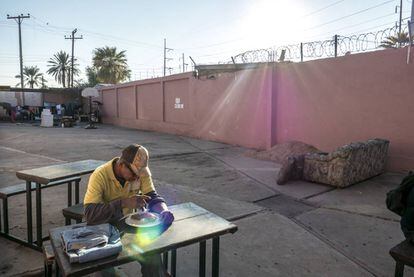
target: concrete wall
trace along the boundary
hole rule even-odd
[[[406,64],[407,48],[398,50],[394,49],[347,56],[333,59],[320,60],[302,63],[281,65],[275,68],[275,79],[276,91],[273,116],[275,135],[273,142],[283,142],[291,140],[299,140],[313,145],[324,151],[330,151],[346,143],[378,137],[391,140],[388,164],[388,170],[406,170],[414,168],[414,111],[413,107],[414,99],[414,63]]]
[[[190,73],[179,74],[162,78],[132,82],[117,86],[102,89],[103,108],[103,122],[129,127],[172,133],[258,148],[265,148],[270,145],[269,136],[270,129],[269,118],[270,106],[266,100],[271,93],[272,85],[272,67],[267,67],[259,70],[246,70],[233,73],[221,73],[209,78],[204,77],[197,79]]]
[[[414,168],[414,114],[412,106],[414,102],[414,63],[406,64],[407,48],[395,50],[394,49],[301,63],[280,64],[230,73],[220,73],[196,79],[189,73],[148,80],[137,81],[102,90],[104,122],[134,128],[172,133],[261,149],[268,148],[275,144],[293,140],[298,140],[315,146],[324,151],[331,151],[340,146],[353,141],[359,141],[377,137],[391,140],[389,155],[388,169],[395,171],[405,170]]]

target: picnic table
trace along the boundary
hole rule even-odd
[[[171,272],[172,276],[176,276],[176,264],[177,258],[176,253],[177,249],[192,244],[199,243],[199,276],[205,276],[206,268],[206,241],[212,238],[212,276],[216,277],[219,276],[219,258],[220,236],[229,233],[236,233],[238,226],[191,202],[170,206],[169,208],[175,216],[175,220],[169,228],[153,237],[150,236],[152,229],[148,227],[148,232],[146,236],[146,228],[120,227],[123,249],[118,255],[94,261],[81,264],[77,263],[70,264],[69,260],[62,247],[61,240],[61,232],[72,228],[76,228],[85,223],[55,228],[49,231],[50,237],[55,256],[56,265],[60,273],[64,276],[79,276],[88,274],[99,271],[103,269],[135,261],[140,257],[146,257],[144,255],[163,254],[163,261],[166,268],[168,264],[168,252],[171,251]]]
[[[78,161],[43,167],[15,172],[18,178],[26,181],[26,199],[27,221],[27,241],[21,240],[20,242],[29,246],[36,246],[35,249],[40,250],[43,242],[42,233],[42,215],[41,186],[46,185],[52,182],[65,179],[70,177],[83,175],[91,173],[99,166],[105,163],[104,161],[96,160],[84,160],[82,161]],[[37,239],[33,242],[32,208],[31,188],[32,183],[36,183],[35,201],[36,203],[36,229]],[[76,203],[79,203],[79,187],[76,185],[75,190]]]

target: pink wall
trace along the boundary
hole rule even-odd
[[[191,109],[189,99],[189,78],[175,80],[164,82],[165,111],[165,121],[171,123],[192,124],[191,115]]]
[[[212,80],[203,79],[197,80],[195,78],[191,98],[195,108],[193,114],[195,122],[193,133],[196,137],[250,147],[263,149],[270,146],[269,135],[271,127],[269,123],[270,117],[270,103],[266,100],[270,97],[272,88],[272,74],[273,68],[271,66],[253,70],[245,70],[232,73],[224,73],[216,74],[216,79]]]
[[[301,63],[266,65],[256,69],[248,69],[230,73],[219,73],[206,77],[195,78],[189,73],[148,80],[138,81],[102,89],[104,122],[128,127],[165,132],[262,149],[270,147],[275,144],[293,140],[298,140],[315,146],[324,151],[331,151],[340,146],[353,141],[359,141],[377,137],[391,140],[389,155],[388,169],[394,171],[410,169],[414,168],[414,114],[412,106],[414,102],[414,64],[406,64],[407,49],[394,49]],[[182,109],[175,107],[177,97],[183,105]]]
[[[118,108],[119,118],[124,119],[136,119],[136,97],[135,88],[136,87],[132,86],[131,87],[127,87],[121,88],[118,89]]]
[[[323,60],[277,66],[275,72],[276,94],[273,107],[275,111],[273,117],[275,132],[275,142],[283,142],[291,140],[299,140],[313,145],[324,151],[330,151],[344,144],[354,141],[359,141],[377,137],[390,140],[390,147],[388,165],[388,170],[404,170],[414,168],[414,114],[413,110],[414,96],[414,64],[406,64],[407,49],[392,49]]]
[[[102,107],[102,113],[107,119],[116,118],[117,118],[117,100],[116,89],[112,89],[108,90],[105,90],[102,94],[102,103],[104,104]]]
[[[165,132],[184,135],[263,149],[270,145],[269,135],[271,126],[269,113],[271,108],[267,100],[271,93],[272,85],[272,67],[266,67],[259,70],[248,70],[231,73],[225,73],[217,74],[214,79],[208,79],[204,77],[197,79],[190,73],[181,74],[149,80],[137,81],[113,87],[103,89],[103,121],[127,127]],[[134,91],[136,91],[136,101]]]
[[[137,94],[138,118],[144,120],[163,121],[163,101],[162,82],[157,82],[155,83],[146,84],[137,86]]]

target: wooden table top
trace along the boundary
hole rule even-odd
[[[42,184],[47,184],[54,181],[74,176],[88,174],[94,171],[96,168],[105,163],[105,161],[95,160],[82,160],[84,161],[79,161],[61,164],[25,170],[20,171],[16,172],[16,176],[20,179],[27,181],[36,182]]]
[[[168,229],[161,233],[154,228],[149,229],[128,227],[121,232],[121,239],[123,246],[123,250],[119,255],[91,262],[80,264],[70,264],[68,259],[62,248],[60,240],[60,233],[65,230],[72,228],[77,225],[60,227],[49,230],[51,240],[55,253],[55,257],[64,276],[79,275],[87,274],[110,267],[137,260],[141,256],[152,254],[156,254],[210,239],[228,233],[233,233],[237,231],[236,225],[216,215],[193,203],[192,202],[169,206],[175,217],[175,221]]]

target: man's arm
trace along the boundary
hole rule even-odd
[[[105,223],[114,223],[120,220],[124,216],[122,210],[124,208],[134,209],[144,207],[147,201],[151,198],[147,196],[132,196],[132,197],[110,201],[109,204],[99,203],[90,203],[85,205],[84,209],[86,220],[89,225],[93,225]]]
[[[84,210],[86,221],[89,225],[93,225],[105,223],[110,222],[114,222],[118,220],[123,217],[122,210],[121,200],[113,200],[109,204],[97,203],[90,203],[85,205]]]
[[[161,219],[166,226],[169,226],[174,220],[174,216],[169,210],[165,202],[164,198],[158,195],[156,191],[151,191],[151,192],[144,194],[152,198],[148,201],[148,209],[152,212],[154,212],[160,214],[161,218]]]
[[[145,195],[150,197],[150,199],[147,204],[148,204],[148,210],[152,212],[159,213],[160,213],[164,210],[168,210],[168,208],[165,202],[164,198],[163,198],[154,190],[145,194]]]

